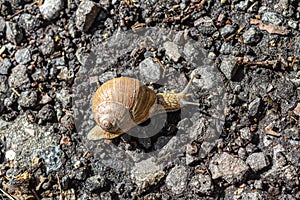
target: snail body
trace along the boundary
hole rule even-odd
[[[94,95],[92,103],[92,110],[93,116],[97,124],[88,134],[87,138],[90,140],[97,140],[105,138],[108,139],[112,139],[124,133],[139,124],[145,121],[154,115],[164,112],[175,111],[187,104],[198,104],[186,101],[188,98],[187,91],[191,84],[192,78],[184,90],[180,93],[156,93],[136,79],[127,77],[120,77],[109,80],[98,88]]]

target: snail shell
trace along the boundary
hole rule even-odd
[[[90,140],[97,140],[105,138],[110,139],[117,137],[137,125],[145,121],[154,115],[162,112],[178,110],[185,104],[197,104],[195,103],[186,101],[187,97],[186,93],[191,83],[192,78],[182,93],[159,93],[157,94],[146,86],[136,79],[127,77],[121,77],[112,79],[106,82],[100,87],[97,90],[94,95],[92,103],[92,110],[93,116],[97,124],[89,133],[87,137]]]

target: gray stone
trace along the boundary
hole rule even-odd
[[[26,64],[30,62],[31,60],[31,53],[29,49],[28,48],[24,48],[24,49],[17,50],[15,54],[15,61],[16,59],[17,63],[22,64]]]
[[[20,29],[16,23],[11,22],[7,22],[5,23],[6,25],[6,39],[12,43],[16,44],[20,44],[23,38],[23,34],[21,29]]]
[[[18,65],[12,69],[12,72],[9,77],[8,80],[9,87],[16,88],[22,86],[24,86],[30,83],[30,80],[26,72],[26,66],[24,65]]]
[[[280,175],[279,177],[283,179],[284,181],[285,179],[286,184],[290,186],[291,187],[297,187],[295,186],[299,185],[299,174],[298,172],[299,168],[294,166],[290,164],[286,166],[281,169],[281,173],[279,173]]]
[[[32,15],[27,13],[23,13],[23,15],[22,13],[19,19],[19,23],[20,27],[21,27],[28,31],[33,31],[34,29],[34,28],[38,27],[40,23],[39,23],[40,21],[38,20],[36,15]]]
[[[254,185],[255,188],[261,190],[263,189],[263,181],[261,180],[255,180]]]
[[[292,20],[288,20],[288,26],[294,29],[297,29],[298,25],[297,21]]]
[[[85,32],[89,30],[97,16],[101,8],[100,5],[92,1],[88,0],[83,0],[79,5],[77,10],[76,11],[76,25],[78,29]]]
[[[247,127],[240,129],[240,135],[243,140],[247,141],[251,141],[253,137],[253,136],[249,128]]]
[[[4,18],[0,16],[0,34],[4,33],[5,29],[5,22]]]
[[[64,0],[45,0],[42,6],[39,7],[40,11],[43,16],[43,18],[47,20],[51,20],[57,18],[59,16],[59,12],[64,8]]]
[[[43,55],[49,55],[53,53],[54,51],[55,44],[54,41],[51,36],[47,35],[46,35],[41,46],[40,45],[40,49]]]
[[[262,14],[262,18],[261,18],[263,22],[267,22],[278,26],[279,25],[281,25],[283,21],[283,17],[278,14],[274,12],[265,12]]]
[[[268,166],[269,166],[270,163],[268,158],[263,154],[265,153],[260,152],[258,153],[254,153],[248,156],[247,161],[246,159],[246,163],[250,166],[253,171],[258,171],[263,169]]]
[[[91,192],[92,192],[103,189],[104,188],[108,185],[107,179],[104,176],[100,175],[96,175],[88,178],[87,179],[85,183],[85,188],[86,188]]]
[[[247,154],[246,149],[241,147],[240,149],[239,147],[238,154],[239,158],[243,159],[241,160],[246,160],[247,156]]]
[[[55,115],[55,114],[52,107],[48,104],[46,104],[46,105],[42,107],[40,111],[38,112],[37,116],[41,121],[41,122],[45,121],[44,122],[52,121],[54,119]]]
[[[256,151],[257,150],[257,146],[255,144],[251,143],[250,143],[245,147],[247,148],[245,148],[247,153],[250,154]]]
[[[22,7],[25,3],[32,2],[29,0],[15,0],[10,2],[12,7],[12,8],[17,9],[22,9]]]
[[[211,160],[209,164],[209,169],[212,175],[212,179],[216,179],[221,178],[225,179],[228,183],[233,183],[238,182],[244,179],[246,174],[249,170],[249,168],[245,162],[239,158],[235,158],[235,157],[227,153],[223,153],[219,154],[216,154]]]
[[[264,191],[254,191],[250,190],[252,191],[243,192],[241,195],[241,198],[239,199],[244,200],[263,200],[267,199],[267,195],[268,196]],[[237,197],[236,199],[238,199]]]
[[[171,139],[168,137],[162,137],[164,136],[160,137],[157,143],[155,144],[155,148],[160,150],[158,154],[158,157],[161,157],[161,161],[162,165],[166,164],[176,156],[174,155],[177,155],[185,152],[185,148],[179,148],[182,147],[182,141],[180,141],[179,137],[172,137]],[[171,155],[169,156],[164,156],[166,155]],[[173,153],[170,153],[171,152]]]
[[[221,63],[220,68],[220,69],[223,73],[227,79],[232,80],[234,77],[238,69],[238,65],[236,64],[235,57],[231,56],[224,56]]]
[[[17,101],[17,97],[15,96],[18,96],[14,93],[12,93],[9,97],[5,98],[3,104],[5,105],[3,106],[10,107]]]
[[[285,155],[286,155],[285,150],[285,149],[282,145],[278,144],[279,145],[274,146],[273,151],[274,151],[273,156],[273,166],[274,168],[281,169],[282,167],[287,165],[288,163],[288,161]]]
[[[158,82],[161,76],[161,69],[160,65],[151,58],[149,58],[151,57],[147,58],[140,63],[138,67],[141,75],[142,76],[144,81],[149,83],[150,82],[154,82],[152,83]]]
[[[43,96],[42,94],[41,100],[40,98],[39,104],[44,105],[42,104],[46,104],[52,101],[52,99],[48,94],[44,94]]]
[[[205,158],[211,151],[215,146],[217,141],[217,140],[213,142],[211,141],[203,141],[199,150],[199,157],[201,158]]]
[[[216,55],[214,52],[209,52],[207,56],[209,60],[215,60],[217,56]]]
[[[172,169],[171,170],[166,178],[166,184],[169,189],[174,193],[176,194],[180,194],[186,190],[187,186],[187,179],[188,175],[187,170],[184,166],[176,166]]]
[[[138,186],[144,188],[148,186],[155,185],[165,176],[165,172],[162,170],[160,166],[153,161],[152,162],[152,158],[150,158],[137,163],[136,162],[131,172],[131,176],[132,178]]]
[[[38,96],[36,91],[25,91],[21,93],[19,99],[18,98],[18,103],[22,106],[27,108],[32,107],[34,107],[35,106],[37,102],[37,98]]]
[[[232,52],[233,46],[226,42],[225,41],[222,45],[221,44],[220,53],[224,55],[228,55]]]
[[[250,103],[248,107],[250,117],[251,116],[257,116],[259,114],[261,105],[261,98],[258,97],[256,98]]]
[[[249,0],[244,0],[246,1],[241,1],[235,5],[235,9],[242,11],[244,11],[248,8],[249,4]]]
[[[70,106],[72,102],[71,97],[71,95],[69,91],[65,89],[61,89],[60,91],[56,93],[56,97],[62,104],[64,108],[66,108]]]
[[[199,158],[195,156],[187,154],[186,155],[186,165],[190,165],[199,160]]]
[[[279,195],[277,199],[288,200],[298,200],[299,198],[300,193],[298,192],[295,197],[295,195],[287,194],[281,194],[280,197]]]
[[[256,44],[260,41],[262,36],[260,31],[253,27],[250,27],[242,36],[243,39],[245,44]]]
[[[0,74],[7,75],[9,73],[9,69],[10,69],[12,65],[9,59],[8,58],[4,58],[0,63]]]
[[[207,56],[208,58],[207,52],[202,46],[200,43],[201,42],[189,41],[185,44],[184,43],[183,55],[185,59],[191,61],[189,62],[193,62],[197,65],[201,66],[205,64],[211,60],[207,59]]]
[[[164,43],[163,46],[165,49],[166,55],[175,62],[179,62],[178,61],[181,56],[179,52],[178,47],[175,43],[168,41]]]
[[[197,27],[197,28],[202,34],[207,35],[213,35],[215,32],[216,34],[217,28],[214,24],[214,23],[213,19],[207,16],[203,16],[205,17],[202,17],[194,21],[194,26]]]
[[[59,57],[55,58],[51,60],[51,64],[54,66],[61,66],[59,67],[65,66],[65,58],[63,57]]]
[[[55,145],[57,146],[50,146],[46,148],[40,149],[36,149],[33,154],[32,156],[33,160],[35,156],[39,156],[37,157],[42,158],[44,163],[45,163],[46,171],[47,173],[54,172],[55,172],[62,167],[63,164],[65,159],[64,152],[61,150],[59,145]]]
[[[190,183],[189,181],[189,186],[193,192],[197,193],[201,193],[207,195],[211,194],[212,193],[214,188],[212,182],[211,177],[208,175],[198,174],[192,177]]]
[[[43,81],[45,81],[46,80],[48,75],[48,71],[44,68],[37,68],[36,70],[31,76],[33,80],[38,82]]]
[[[235,32],[236,29],[237,28],[233,26],[235,25],[228,24],[226,25],[222,28],[220,34],[221,32],[222,37],[226,38],[227,37]]]
[[[284,10],[287,10],[289,8],[290,4],[290,0],[279,0],[277,4],[274,5],[274,10],[276,10],[276,12],[280,13]]]
[[[0,92],[6,93],[4,92],[6,92],[8,88],[7,81],[7,76],[3,75],[0,75]]]
[[[76,27],[75,22],[70,22],[69,25],[68,31],[71,37],[74,38],[78,35],[79,32]]]

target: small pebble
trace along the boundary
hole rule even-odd
[[[283,20],[283,18],[278,14],[274,12],[265,12],[262,14],[262,18],[261,18],[263,22],[268,22],[274,25],[278,26],[282,24]]]
[[[38,96],[36,91],[25,91],[21,93],[19,99],[18,98],[18,103],[22,106],[26,108],[33,107],[37,104],[37,98]]]
[[[96,176],[92,176],[88,178],[87,179],[85,182],[85,187],[89,190],[87,191],[93,192],[98,191],[103,189],[108,185],[108,181],[104,176],[100,175],[94,175]]]
[[[12,64],[8,58],[4,58],[1,62],[0,60],[0,74],[7,75],[8,75],[9,71],[12,66]]]
[[[175,43],[168,41],[163,44],[164,49],[165,47],[166,55],[175,62],[179,62],[178,61],[181,56],[179,52],[178,47]]]
[[[299,116],[300,116],[300,103],[297,103],[297,104],[293,111],[294,113],[295,114]]]
[[[98,80],[96,79],[96,83],[99,79],[100,84],[101,83],[104,83],[109,80],[114,78],[117,77],[117,74],[114,70],[113,72],[107,72],[103,73],[98,77]],[[90,83],[91,83],[93,82],[90,78]]]
[[[20,44],[23,39],[23,33],[22,31],[16,23],[10,22],[6,22],[6,39],[12,43],[15,44]]]
[[[15,151],[11,150],[8,150],[7,152],[6,150],[5,157],[8,161],[11,161],[15,159],[16,158],[16,154]]]
[[[171,169],[171,170],[166,178],[166,184],[169,189],[174,193],[176,194],[180,194],[184,192],[186,190],[187,186],[187,177],[188,175],[186,167],[182,166],[175,166],[175,167]]]
[[[297,22],[293,20],[289,20],[288,23],[289,27],[294,28],[292,29],[297,29],[298,25],[298,23]]]
[[[55,114],[52,108],[49,104],[47,104],[41,108],[38,113],[37,117],[43,121],[48,122],[48,121],[52,121],[54,119],[55,115]]]
[[[231,24],[229,24],[225,25],[221,30],[221,34],[223,38],[224,37],[225,38],[234,33],[237,27],[236,26]]]
[[[59,12],[64,8],[64,0],[45,0],[42,6],[39,7],[40,11],[44,18],[44,19],[48,20],[52,20],[58,17],[59,16]]]
[[[250,117],[251,116],[257,116],[261,110],[260,108],[261,106],[261,98],[258,97],[256,98],[250,103],[248,107]]]
[[[235,7],[236,10],[243,11],[247,10],[247,9],[249,5],[249,0],[244,0],[246,1],[238,1],[240,2],[236,4]]]
[[[210,176],[208,175],[198,174],[192,177],[190,183],[189,181],[189,185],[192,191],[196,193],[200,193],[203,194],[208,195],[212,193],[214,188],[213,183]]]
[[[260,41],[262,36],[260,31],[259,31],[255,28],[254,27],[250,27],[242,36],[243,39],[245,44],[256,44]]]
[[[209,169],[212,175],[212,179],[216,179],[221,177],[225,179],[228,183],[231,183],[238,182],[244,179],[247,172],[248,172],[249,168],[245,162],[239,158],[237,158],[227,153],[222,153],[220,154],[215,154],[211,160],[209,164]]]
[[[48,173],[52,172],[56,172],[61,166],[62,168],[65,158],[64,152],[59,148],[61,147],[57,145],[55,146],[48,146],[47,148],[43,149],[37,149],[33,152],[32,156],[33,158],[37,156],[41,158],[42,158],[46,168],[46,172]]]
[[[54,52],[55,44],[53,39],[50,35],[46,35],[43,40],[43,42],[41,46],[39,47],[41,51],[43,54],[44,55],[49,55],[53,53]]]
[[[241,129],[240,130],[240,135],[243,140],[247,141],[251,141],[253,137],[253,135],[248,127],[246,127]]]
[[[60,91],[56,93],[56,97],[62,104],[64,108],[66,108],[70,107],[72,102],[71,95],[69,91],[70,90],[63,89],[61,90]]]
[[[9,86],[13,88],[17,88],[19,87],[28,85],[30,82],[30,80],[27,74],[26,70],[26,66],[24,65],[18,65],[12,69],[12,72],[9,77],[8,82]]]
[[[25,13],[21,14],[21,15],[19,19],[19,23],[18,24],[24,29],[29,32],[31,31],[40,25],[40,22],[38,18],[37,17],[37,16],[26,13]]]
[[[222,58],[222,62],[220,68],[221,70],[224,74],[227,79],[232,80],[234,77],[237,71],[239,66],[236,64],[235,57],[231,56],[225,56]]]
[[[26,64],[30,62],[31,60],[31,54],[29,49],[28,48],[24,48],[24,49],[17,50],[15,54],[15,58],[18,63],[21,64]]]
[[[150,57],[148,58],[147,58],[140,63],[138,67],[139,67],[139,70],[144,82],[147,83],[155,83],[159,81],[161,76],[161,68],[159,64],[153,60],[154,59]]]
[[[252,170],[256,171],[256,172],[265,168],[270,165],[269,159],[264,155],[265,154],[261,152],[259,153],[254,153],[250,155],[249,156],[246,161],[246,163],[250,166]]]
[[[4,18],[0,16],[0,35],[4,33],[5,29],[5,22]]]
[[[74,131],[75,126],[74,122],[74,118],[73,115],[67,114],[66,114],[61,118],[61,122],[63,126],[67,128],[67,129],[72,131],[73,129]]]
[[[7,78],[7,76],[1,75],[0,76],[0,92],[1,92],[5,93],[8,89]]]
[[[83,0],[79,5],[77,10],[76,13],[76,25],[78,29],[85,32],[88,31],[91,27],[99,12],[101,8],[100,5],[92,1],[88,0]]]
[[[136,162],[132,170],[132,177],[137,185],[140,187],[155,185],[164,177],[165,173],[164,171],[160,169],[159,165],[154,162],[153,162],[151,158],[147,159],[137,163]]]
[[[226,42],[225,42],[221,45],[220,52],[220,53],[224,55],[228,55],[232,53],[233,46]]]

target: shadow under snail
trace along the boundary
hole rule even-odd
[[[184,90],[179,93],[172,92],[168,93],[156,93],[138,80],[133,78],[125,77],[114,78],[106,82],[98,88],[94,95],[92,103],[92,110],[93,116],[97,124],[93,129],[91,129],[87,136],[89,140],[112,139],[128,131],[135,126],[144,122],[153,116],[160,113],[175,111],[180,109],[184,106],[189,104],[196,105],[200,105],[197,103],[188,101],[189,94],[187,93],[192,83],[194,76],[192,77],[184,89]]]

